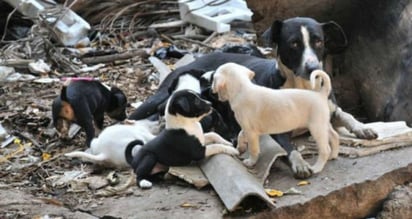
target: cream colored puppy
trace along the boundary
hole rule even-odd
[[[233,63],[227,63],[219,67],[214,74],[212,86],[213,93],[217,93],[220,101],[229,101],[231,108],[235,113],[235,117],[242,129],[238,136],[238,144],[237,148],[240,153],[244,152],[248,145],[250,156],[243,161],[246,166],[251,167],[255,165],[258,159],[260,150],[259,143],[259,136],[263,134],[276,134],[288,132],[300,128],[307,128],[317,143],[319,153],[317,161],[311,168],[314,173],[318,173],[322,170],[328,159],[332,159],[338,157],[339,141],[339,137],[330,124],[330,111],[328,105],[328,99],[331,89],[331,84],[329,76],[321,70],[317,70],[311,73],[310,81],[313,89],[318,91],[299,89],[283,89],[277,90],[268,88],[254,84],[251,80],[254,76],[254,72],[243,66]],[[319,76],[322,80],[318,80]]]

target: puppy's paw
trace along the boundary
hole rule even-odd
[[[229,146],[225,146],[224,154],[225,153],[233,156],[237,156],[239,155],[239,151],[233,147]]]
[[[364,139],[375,139],[379,136],[378,135],[373,129],[365,127],[366,126],[361,126],[354,128],[352,131],[352,133],[356,135],[357,138]]]
[[[148,189],[152,188],[152,183],[150,181],[143,179],[144,180],[140,180],[138,184],[141,189]]]
[[[310,165],[306,162],[298,151],[295,150],[291,152],[291,153],[289,156],[289,160],[291,163],[291,167],[295,178],[301,179],[305,179],[308,178],[313,175],[313,171]]]
[[[246,167],[250,168],[254,167],[257,161],[257,160],[250,157],[248,158],[244,160],[243,159],[243,163]]]

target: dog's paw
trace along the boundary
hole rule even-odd
[[[234,156],[238,156],[239,155],[239,151],[233,147],[229,146],[225,146],[225,150],[224,153]]]
[[[356,135],[357,138],[364,139],[375,139],[379,136],[378,135],[373,129],[362,126],[363,127],[359,127],[352,130],[352,133]]]
[[[257,160],[252,158],[248,158],[244,160],[243,159],[243,163],[246,167],[250,168],[254,167],[257,161]]]
[[[305,179],[308,178],[313,175],[313,171],[309,163],[306,162],[298,151],[292,151],[290,155],[289,156],[289,160],[291,163],[291,167],[295,178],[301,179]]]
[[[141,189],[148,189],[152,188],[152,183],[150,181],[143,179],[144,180],[140,180],[138,184]]]

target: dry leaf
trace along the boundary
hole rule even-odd
[[[298,186],[303,186],[308,185],[311,183],[308,181],[299,181],[301,182],[297,183]]]
[[[281,197],[283,196],[283,192],[279,190],[271,189],[265,189],[266,194],[271,197]]]
[[[51,154],[44,152],[43,152],[42,156],[42,160],[45,161],[50,160],[51,156]]]
[[[186,208],[195,207],[197,207],[197,206],[187,202],[184,203],[179,206]]]

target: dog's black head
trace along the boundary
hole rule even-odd
[[[189,118],[198,118],[200,119],[206,115],[208,115],[212,110],[211,103],[203,99],[196,93],[190,90],[181,90],[174,93],[170,98],[167,108],[167,112],[171,115],[177,116],[177,114]]]
[[[126,119],[127,115],[126,114],[126,108],[128,104],[127,102],[127,98],[123,91],[117,87],[113,86],[110,90],[111,95],[110,100],[110,101],[107,112],[110,117],[112,118],[120,121]]]
[[[297,17],[281,21],[275,21],[270,28],[263,33],[262,37],[267,45],[277,44],[277,54],[282,64],[292,71],[296,75],[308,79],[312,71],[318,69],[322,69],[322,61],[326,53],[327,54],[332,54],[341,52],[347,46],[347,39],[341,27],[334,22],[320,23],[311,18]]]

